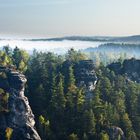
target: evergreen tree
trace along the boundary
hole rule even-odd
[[[92,135],[92,138],[95,134],[96,130],[95,129],[96,123],[94,114],[92,110],[90,109],[91,110],[87,110],[84,112],[83,121],[83,131],[91,137]]]
[[[129,118],[128,114],[126,113],[122,115],[121,122],[121,126],[124,131],[126,136],[128,140],[131,140],[135,138],[136,137],[134,133],[131,120]],[[132,136],[133,136],[133,137],[132,138]]]
[[[58,93],[57,97],[58,107],[60,107],[63,111],[64,109],[66,104],[66,100],[64,94],[64,88],[63,83],[64,85],[64,79],[63,81],[64,78],[62,74],[60,72],[59,77],[59,82],[57,88],[57,95]]]
[[[88,137],[86,133],[85,132],[82,138],[82,140],[88,140]]]
[[[26,51],[22,50],[21,51],[18,47],[15,47],[14,51],[13,49],[13,55],[12,56],[14,65],[16,65],[17,69],[24,72],[27,70],[27,64],[29,59],[29,55]]]
[[[109,140],[109,137],[107,133],[103,132],[101,132],[100,135],[100,140]]]
[[[87,56],[79,51],[75,51],[72,47],[69,51],[68,49],[68,53],[66,55],[66,60],[73,62],[77,62],[81,60],[86,60],[87,58]]]
[[[39,117],[39,132],[42,139],[46,140],[50,140],[51,135],[50,124],[49,120],[46,120],[41,114]]]
[[[70,87],[75,86],[75,78],[74,73],[73,66],[70,66],[69,69],[69,80],[68,78],[69,83],[68,84],[69,88],[72,88]]]
[[[77,135],[73,133],[69,135],[68,140],[79,140]]]

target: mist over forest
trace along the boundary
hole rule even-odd
[[[117,61],[119,59],[127,59],[134,58],[139,59],[140,57],[140,36],[136,35],[138,36],[118,37],[111,37],[99,36],[93,37],[75,36],[58,38],[38,39],[1,39],[0,42],[0,47],[7,46],[14,48],[16,46],[27,51],[30,54],[32,54],[34,49],[40,52],[51,52],[58,55],[65,55],[69,49],[70,50],[72,48],[77,51],[80,51],[84,53],[88,56],[88,58],[93,60],[98,66],[101,62],[105,65],[109,64],[109,63]]]
[[[140,97],[140,45],[137,40],[135,43],[132,41],[119,39],[115,40],[109,37],[84,38],[71,37],[66,39],[59,38],[47,39],[33,39],[29,40],[25,39],[16,40],[8,39],[10,40],[4,39],[0,40],[1,49],[0,50],[0,133],[0,137],[3,140],[26,140],[24,139],[43,140],[140,140],[140,103],[139,105]]]
[[[140,0],[0,0],[0,140],[140,140]]]

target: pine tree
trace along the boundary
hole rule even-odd
[[[46,120],[41,114],[39,117],[39,132],[42,139],[49,140],[50,138],[51,131],[50,128],[50,124],[49,120]]]
[[[125,112],[126,109],[125,104],[125,97],[124,93],[120,90],[118,91],[114,91],[111,98],[112,102],[112,105],[113,103],[116,108],[119,114],[120,113],[121,114]]]
[[[136,136],[133,129],[131,120],[130,119],[127,113],[124,113],[121,118],[121,125],[123,129],[128,140],[130,140],[134,139],[135,140]]]
[[[90,109],[91,110],[87,110],[84,112],[83,121],[83,131],[87,134],[91,136],[94,136],[96,131],[95,129],[96,123],[94,114],[92,110]]]
[[[62,74],[60,72],[59,75],[59,81],[56,92],[57,92],[57,94],[56,98],[57,96],[58,108],[61,108],[61,110],[64,110],[66,104],[66,100],[64,94],[64,88],[63,83],[64,85],[64,79],[63,81],[64,78]]]
[[[88,137],[86,133],[85,132],[82,138],[82,140],[88,140]]]
[[[68,140],[79,140],[77,134],[72,133],[72,134],[69,135]]]
[[[74,86],[75,86],[75,78],[74,73],[73,66],[70,66],[69,69],[69,77],[68,82],[69,80],[68,85],[68,87],[71,88]]]
[[[21,51],[18,47],[14,47],[16,48],[13,50],[13,55],[12,56],[14,65],[16,65],[17,69],[23,72],[25,72],[27,69],[27,64],[29,59],[29,55],[26,51],[22,50]]]
[[[109,140],[109,137],[107,133],[103,132],[101,132],[100,135],[100,140]]]

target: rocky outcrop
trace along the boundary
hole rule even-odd
[[[92,98],[94,93],[94,89],[96,88],[97,81],[98,79],[96,73],[95,66],[92,60],[83,60],[78,62],[74,65],[74,66],[76,82],[78,87],[84,87],[86,91],[86,95],[87,99],[91,99]],[[111,126],[104,129],[107,131],[107,132],[110,138],[110,140],[115,140],[120,138],[121,140],[125,140],[125,136],[123,131],[120,127],[116,126]],[[114,62],[113,68],[115,68],[116,72],[121,73],[122,70],[121,65],[122,67],[121,63],[117,63],[115,64]]]
[[[86,91],[86,97],[88,98],[92,98],[93,94],[93,89],[94,91],[97,82],[97,78],[95,70],[95,66],[92,60],[83,60],[79,61],[79,62],[75,64],[75,77],[77,82],[76,82],[78,87],[84,87]]]
[[[11,138],[11,140],[40,140],[40,138],[34,126],[35,125],[34,116],[30,107],[29,104],[28,100],[24,95],[25,84],[27,80],[26,79],[24,75],[12,69],[4,67],[0,67],[0,73],[3,74],[4,74],[4,78],[0,78],[0,87],[2,90],[3,88],[5,92],[9,94],[9,96],[7,106],[7,111],[1,111],[0,114],[0,138],[1,140],[5,140],[5,132],[7,128],[11,128],[13,130]]]
[[[124,60],[123,64],[122,64],[119,62],[113,63],[108,66],[109,69],[113,71],[117,74],[124,74],[127,78],[127,79],[135,82],[140,83],[140,60],[137,60],[133,58],[132,59]]]
[[[85,89],[86,93],[86,98],[87,100],[93,98],[94,92],[94,88],[95,90],[98,79],[96,72],[95,66],[92,60],[82,60],[75,63],[73,63],[69,61],[65,61],[63,65],[63,69],[65,69],[64,73],[67,73],[69,69],[70,66],[72,65],[74,69],[74,73],[76,81],[76,85]],[[110,138],[110,140],[115,140],[120,138],[121,140],[125,140],[125,136],[123,131],[120,127],[116,126],[105,126],[103,129],[107,132]],[[109,67],[115,70],[115,73],[121,73],[122,71],[122,64],[120,63],[114,63]],[[66,79],[68,79],[67,77]]]
[[[92,60],[83,60],[79,61],[75,63],[74,63],[70,61],[65,61],[63,64],[63,73],[67,73],[65,74],[65,79],[67,79],[70,77],[66,77],[69,74],[67,74],[69,70],[69,67],[72,66],[73,66],[75,78],[76,80],[76,85],[79,87],[81,87],[85,89],[86,91],[86,97],[88,98],[92,98],[93,94],[93,89],[94,91],[97,82],[97,78],[95,70],[95,66]],[[67,82],[67,81],[68,80],[64,81]]]
[[[83,60],[79,61],[77,64],[76,62],[75,69],[75,75],[77,82],[78,86],[85,86],[87,90],[88,89],[90,91],[94,90],[95,88],[96,83],[97,81],[97,77],[95,71],[95,66],[92,60]]]
[[[109,66],[108,64],[108,68],[113,71],[117,74],[122,74],[122,66],[121,62],[117,62],[113,63],[112,62]]]
[[[123,70],[122,68],[123,73],[125,73],[128,78],[133,81],[136,82],[140,83],[140,60],[137,60],[133,58],[134,59],[126,60],[124,61],[123,66]]]
[[[120,127],[114,126],[113,126],[106,128],[106,129],[109,135],[110,140],[116,140],[120,139],[121,140],[125,140],[125,136],[124,133]]]

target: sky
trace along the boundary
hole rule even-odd
[[[86,36],[119,36],[136,35],[140,34],[140,0],[0,0],[0,37],[10,37],[37,38],[41,38],[67,36],[77,35]]]

